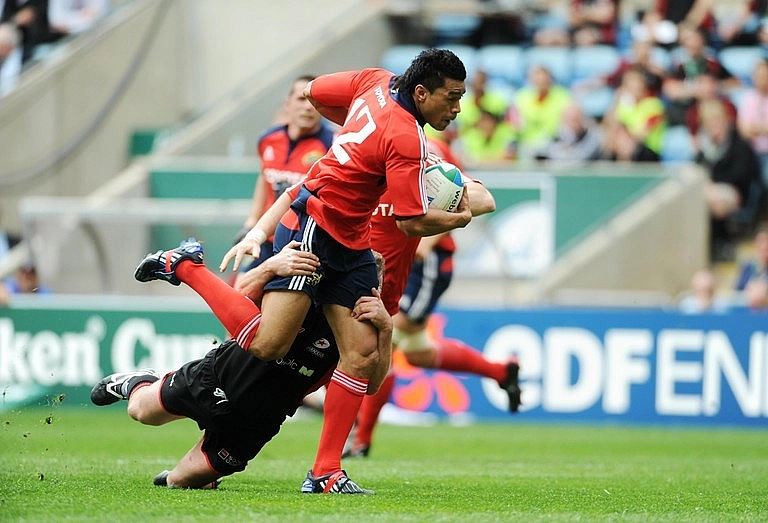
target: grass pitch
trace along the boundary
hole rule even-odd
[[[768,521],[768,432],[756,430],[708,430],[684,428],[633,428],[609,426],[539,425],[526,423],[524,413],[506,423],[463,426],[410,427],[380,426],[371,458],[344,462],[353,480],[377,492],[375,496],[300,495],[299,486],[313,460],[320,427],[319,417],[287,423],[278,437],[266,447],[245,472],[226,478],[218,491],[173,490],[151,486],[154,474],[173,465],[200,436],[195,424],[185,419],[162,427],[145,427],[128,419],[122,403],[114,407],[34,408],[0,413],[0,521],[334,521],[575,521]]]

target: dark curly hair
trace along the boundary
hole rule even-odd
[[[404,73],[396,79],[394,87],[401,92],[412,94],[417,85],[421,84],[430,92],[445,85],[446,78],[463,82],[466,78],[466,69],[460,59],[450,50],[431,48],[419,53],[411,63]]]

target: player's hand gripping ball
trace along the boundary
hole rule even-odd
[[[425,171],[425,185],[428,202],[430,207],[452,212],[456,209],[461,199],[464,188],[464,182],[460,169],[451,163],[445,162],[441,162],[427,167]]]

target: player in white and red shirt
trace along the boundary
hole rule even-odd
[[[286,354],[313,299],[320,303],[339,343],[340,361],[326,393],[324,425],[315,462],[302,487],[302,493],[345,491],[337,485],[352,483],[341,469],[341,453],[364,395],[377,390],[387,370],[390,356],[379,351],[379,332],[369,323],[358,322],[350,312],[360,296],[370,296],[377,285],[375,265],[370,248],[370,220],[382,194],[389,188],[393,197],[393,210],[399,230],[409,236],[429,236],[464,226],[472,219],[466,194],[454,213],[428,208],[423,180],[427,149],[423,126],[428,124],[441,131],[457,116],[465,89],[466,70],[460,60],[449,50],[429,49],[419,54],[401,77],[379,68],[320,76],[309,84],[304,93],[323,116],[342,126],[329,152],[313,165],[297,197],[275,233],[275,250],[295,239],[320,258],[321,267],[313,277],[279,278],[266,285],[261,314],[232,333],[242,347],[261,359],[276,359]],[[244,254],[257,255],[260,244],[267,238],[265,232],[256,228],[223,257],[221,269],[234,257],[236,269]]]

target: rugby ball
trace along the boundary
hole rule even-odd
[[[460,169],[451,163],[445,162],[441,162],[436,164],[428,166],[425,171],[425,185],[428,202],[430,207],[452,212],[456,209],[461,199],[464,188],[464,182]]]

